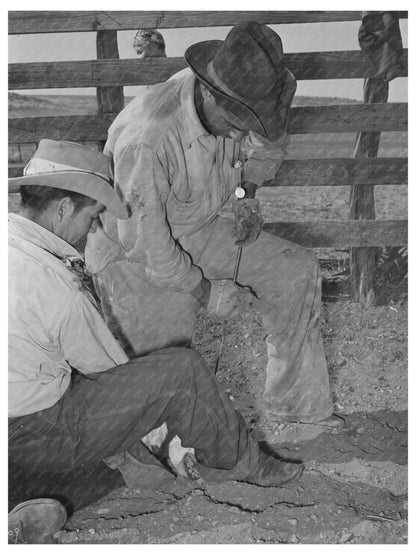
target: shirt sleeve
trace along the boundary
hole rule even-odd
[[[202,272],[200,268],[192,264],[191,258],[178,244],[172,236],[166,212],[166,202],[170,192],[170,187],[166,173],[156,153],[149,147],[145,145],[127,147],[117,154],[115,160],[115,181],[120,188],[133,213],[128,220],[118,220],[118,233],[120,241],[128,259],[140,261],[145,260],[145,270],[148,280],[158,287],[169,287],[182,292],[190,292],[198,285],[202,278]]]
[[[67,311],[62,318],[62,323],[59,330],[59,340],[63,356],[72,367],[85,374],[101,372],[113,367],[127,362],[128,358],[110,331],[98,312],[82,292],[76,291],[69,305]]]

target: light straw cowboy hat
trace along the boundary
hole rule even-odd
[[[122,202],[114,189],[110,162],[110,158],[106,155],[73,142],[42,139],[39,144],[38,149],[24,169],[24,176],[8,179],[9,185],[19,186],[23,185],[28,186],[33,185],[51,187],[75,192],[94,199],[105,206],[109,212],[118,218],[126,220],[129,216],[126,205]]]

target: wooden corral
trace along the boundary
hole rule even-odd
[[[252,20],[268,24],[360,21],[362,13],[357,11],[225,11],[181,12],[122,11],[118,12],[25,11],[9,13],[9,34],[97,32],[97,60],[9,64],[9,90],[92,87],[97,88],[97,114],[93,116],[27,117],[9,119],[9,145],[36,143],[42,138],[104,144],[108,127],[124,105],[123,86],[147,85],[163,81],[187,66],[183,57],[119,60],[116,32],[141,28],[160,29],[235,25],[240,22]],[[407,158],[377,158],[379,135],[384,131],[407,131],[407,103],[387,103],[388,84],[384,85],[383,94],[361,104],[295,107],[291,111],[290,134],[341,133],[361,133],[351,158],[285,160],[275,179],[266,183],[268,187],[291,186],[352,186],[350,221],[282,222],[265,224],[265,230],[310,248],[331,247],[352,249],[352,274],[355,298],[366,304],[374,302],[374,247],[407,245],[407,220],[378,221],[374,219],[374,185],[402,185],[407,183]],[[298,80],[348,79],[357,78],[367,79],[370,87],[382,80],[373,78],[375,71],[369,60],[359,49],[357,40],[357,51],[287,53],[284,62]],[[20,176],[27,159],[9,167],[9,176]],[[407,19],[407,12],[398,12],[399,17]],[[404,51],[404,64],[407,69],[407,51]],[[402,77],[408,76],[405,68]]]

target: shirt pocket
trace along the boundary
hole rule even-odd
[[[207,216],[212,214],[212,208],[210,200],[204,191],[199,192],[198,195],[192,196],[185,200],[180,200],[172,190],[167,199],[166,206],[167,213],[169,224],[175,226],[194,226],[203,222],[206,220]]]

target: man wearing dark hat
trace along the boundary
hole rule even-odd
[[[280,461],[260,451],[257,442],[249,435],[243,419],[235,410],[213,374],[199,355],[190,349],[171,347],[130,361],[101,318],[94,300],[82,281],[82,258],[73,245],[97,230],[98,215],[107,212],[117,219],[127,219],[128,212],[113,187],[108,156],[73,143],[60,141],[42,140],[36,153],[25,169],[23,177],[10,179],[9,183],[20,186],[22,205],[20,214],[9,214],[9,460],[27,482],[26,497],[65,496],[72,509],[97,498],[97,483],[105,458],[111,468],[119,468],[128,484],[142,484],[145,477],[149,486],[167,485],[174,477],[146,449],[140,439],[159,426],[166,425],[171,435],[179,437],[184,447],[194,448],[196,470],[201,477],[211,481],[240,480],[263,486],[277,486],[300,475],[302,466]],[[20,482],[14,481],[10,501],[18,502]],[[107,488],[115,481],[106,474],[104,482]],[[62,485],[66,478],[72,477],[73,483]],[[39,512],[50,505],[38,504]]]
[[[321,296],[319,266],[314,256],[297,245],[265,233],[243,248],[236,284],[233,279],[237,250],[233,221],[220,216],[221,209],[234,194],[239,197],[274,177],[284,157],[288,140],[288,113],[296,88],[296,80],[284,65],[281,38],[267,26],[251,22],[234,26],[225,39],[200,42],[187,49],[184,56],[192,71],[190,75],[146,88],[118,116],[110,128],[105,152],[112,157],[115,168],[115,179],[132,211],[132,217],[126,221],[117,221],[110,215],[102,215],[103,228],[89,238],[85,258],[102,301],[107,324],[129,353],[141,354],[170,345],[189,345],[192,338],[195,314],[203,306],[211,316],[223,319],[235,318],[254,303],[262,313],[268,353],[264,406],[267,415],[279,422],[321,422],[332,415],[327,369],[319,326]],[[244,199],[236,204],[250,217],[238,221],[242,230],[251,226],[259,229],[256,199]]]

